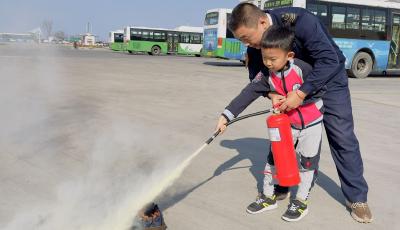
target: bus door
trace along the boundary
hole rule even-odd
[[[400,68],[400,12],[393,12],[392,17],[392,29],[391,27],[392,34],[391,39],[390,50],[388,68],[392,69],[395,68]]]
[[[179,35],[178,33],[174,32],[168,32],[167,34],[168,50],[169,53],[177,53],[178,51]]]

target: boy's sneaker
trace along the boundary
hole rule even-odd
[[[307,215],[308,211],[307,204],[304,203],[299,200],[295,199],[291,201],[286,212],[282,215],[282,218],[283,220],[291,222],[298,221]]]
[[[260,213],[265,211],[274,209],[278,207],[275,196],[270,197],[266,197],[264,194],[260,194],[256,199],[256,201],[252,203],[248,206],[246,211],[251,214],[255,214]]]

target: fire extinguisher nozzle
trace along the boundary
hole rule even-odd
[[[268,113],[272,110],[271,109],[267,109],[267,110],[260,111],[258,112],[245,115],[238,117],[234,119],[233,119],[226,124],[226,126],[228,126],[238,121],[255,116],[256,116]],[[218,130],[204,143],[209,144],[220,134],[220,132],[222,131]]]

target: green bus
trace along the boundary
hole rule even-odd
[[[124,31],[122,30],[119,30],[115,31],[111,31],[109,34],[110,45],[109,46],[111,50],[116,51],[126,51],[126,45],[124,42]]]
[[[211,9],[206,12],[204,23],[204,33],[203,52],[203,56],[211,57],[215,57],[227,59],[231,59],[244,61],[247,48],[244,44],[234,37],[233,33],[228,29],[227,25],[229,21],[232,9],[219,8],[217,9]]]
[[[157,28],[139,27],[126,27],[124,30],[124,40],[126,45],[126,49],[129,53],[142,52],[146,52],[151,55],[170,54],[193,55],[200,56],[203,40],[202,27],[192,27],[182,26],[173,30]]]

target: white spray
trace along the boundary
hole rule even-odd
[[[105,225],[103,229],[128,229],[132,222],[132,215],[126,215],[132,213],[136,213],[148,203],[154,200],[154,199],[177,179],[178,179],[184,170],[191,162],[191,161],[209,144],[205,143],[198,149],[187,158],[177,167],[152,188],[145,191],[145,194],[139,199],[136,197],[131,197],[132,200],[127,202],[127,204],[131,204],[130,207],[122,208],[121,211],[120,219],[115,219],[113,218],[111,223]],[[116,215],[117,218],[120,215]]]

